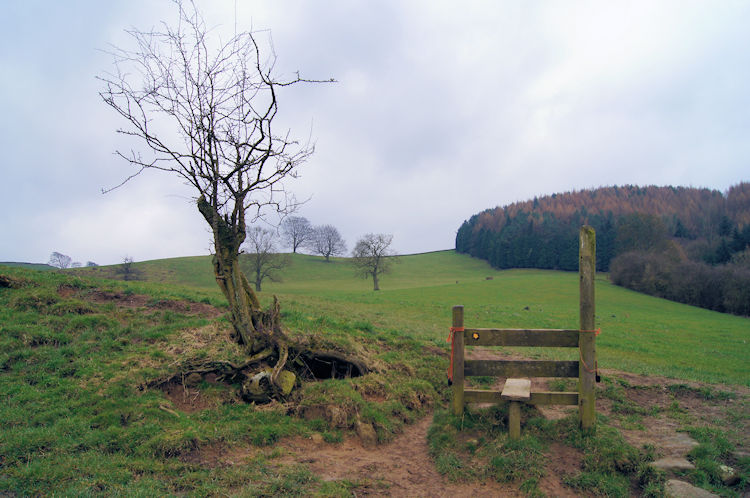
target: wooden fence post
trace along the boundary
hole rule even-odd
[[[464,307],[460,305],[453,307],[452,312],[453,321],[452,322],[452,380],[453,402],[453,411],[454,415],[459,416],[463,414],[464,406],[464,336],[463,332],[464,324]]]
[[[596,417],[595,402],[595,372],[596,367],[595,332],[595,290],[594,286],[596,258],[595,247],[595,230],[589,226],[583,226],[580,231],[579,260],[580,295],[580,321],[579,350],[580,354],[579,371],[579,419],[581,428],[586,429],[592,428],[595,424]]]

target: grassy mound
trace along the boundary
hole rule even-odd
[[[230,327],[214,298],[202,292],[140,283],[133,285],[77,277],[65,274],[6,268],[1,272],[10,285],[0,289],[0,359],[3,435],[0,439],[1,491],[24,494],[157,494],[187,492],[210,495],[220,489],[231,489],[238,476],[229,469],[207,469],[189,459],[196,452],[213,446],[271,445],[284,436],[321,434],[328,441],[340,440],[345,432],[367,423],[379,441],[391,440],[403,425],[423,415],[436,399],[436,386],[441,383],[443,357],[425,354],[421,343],[397,333],[373,334],[372,326],[345,319],[291,309],[283,317],[290,330],[320,336],[320,341],[338,344],[350,343],[370,357],[378,372],[364,377],[308,383],[286,402],[259,407],[240,402],[232,379],[198,378],[157,389],[143,388],[148,381],[167,375],[179,364],[205,358],[235,362],[243,355],[228,339]],[[270,494],[291,485],[284,476],[270,476],[267,467],[257,465],[257,476],[245,476],[256,484],[257,494]]]

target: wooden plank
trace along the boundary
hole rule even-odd
[[[464,372],[464,376],[484,376],[507,377],[579,377],[579,361],[522,360],[466,360],[464,363],[465,367]]]
[[[537,392],[531,391],[530,398],[527,403],[533,405],[567,405],[574,406],[578,405],[578,393],[574,392]],[[464,401],[467,403],[493,403],[503,405],[509,401],[502,399],[500,391],[466,389],[464,392]]]
[[[512,440],[516,440],[520,439],[520,420],[521,416],[520,411],[520,402],[516,401],[511,401],[508,414],[509,437]]]
[[[594,284],[596,255],[595,250],[595,230],[589,226],[583,226],[580,230],[579,257],[580,303],[580,328],[579,349],[581,361],[579,367],[579,420],[582,428],[587,429],[594,426],[596,417],[595,406],[595,374],[596,362],[595,339],[595,288]]]
[[[508,402],[502,399],[500,391],[466,389],[464,392],[464,399],[466,403],[493,403],[502,405]]]
[[[531,392],[531,396],[528,404],[539,405],[569,405],[574,406],[578,405],[579,394],[575,392],[548,392],[540,391],[538,392]]]
[[[518,347],[579,347],[579,331],[568,329],[498,329],[474,328],[464,330],[464,340],[466,346],[495,346]]]
[[[453,412],[456,416],[462,415],[464,408],[464,374],[465,370],[464,363],[464,337],[463,333],[457,332],[452,333],[452,361],[453,365],[452,374]],[[463,328],[464,312],[463,306],[454,306],[452,310],[453,330]]]
[[[525,401],[529,400],[531,383],[530,379],[520,378],[507,378],[500,397],[513,401]]]

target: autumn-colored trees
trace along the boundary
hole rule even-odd
[[[488,210],[473,216],[459,228],[456,238],[456,250],[486,260],[498,268],[530,267],[574,271],[578,265],[576,240],[578,227],[585,224],[595,227],[597,235],[597,270],[618,272],[618,283],[654,293],[656,287],[671,287],[658,295],[671,298],[686,293],[677,288],[685,279],[650,276],[644,276],[640,267],[657,258],[663,268],[676,268],[675,264],[682,262],[702,264],[700,274],[705,274],[711,266],[729,264],[728,272],[739,276],[739,263],[750,246],[750,183],[742,183],[729,189],[726,194],[714,190],[678,187],[611,187],[551,195]],[[676,300],[697,304],[708,299],[688,300],[682,297]],[[728,304],[707,306],[713,309],[731,309]],[[668,266],[662,259],[672,261]]]

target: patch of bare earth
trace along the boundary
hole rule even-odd
[[[251,460],[261,454],[269,458],[269,464],[278,466],[303,465],[325,481],[345,480],[353,484],[352,492],[359,496],[389,496],[402,497],[423,496],[446,497],[461,496],[484,497],[503,497],[526,496],[518,489],[519,483],[501,484],[491,479],[481,482],[460,483],[452,482],[438,473],[430,456],[426,436],[432,417],[428,416],[408,427],[393,441],[383,445],[365,446],[359,438],[350,437],[339,443],[326,443],[321,436],[288,438],[271,448],[245,447],[227,447],[223,442],[198,448],[180,457],[185,461],[211,467],[220,467],[251,464]],[[697,383],[687,383],[654,376],[644,376],[612,371],[602,371],[609,377],[625,380],[629,387],[624,388],[627,398],[643,408],[659,407],[658,414],[642,416],[642,430],[621,427],[621,431],[630,444],[640,448],[645,444],[653,445],[661,456],[684,456],[692,444],[684,433],[677,431],[683,424],[667,415],[669,408],[676,399],[682,411],[694,420],[715,426],[725,419],[733,403],[744,406],[750,390],[737,386],[721,389],[735,393],[736,398],[707,401],[700,396],[699,389],[703,387],[718,388]],[[579,490],[572,490],[563,483],[565,477],[580,473],[583,456],[580,450],[558,443],[552,443],[547,452],[546,472],[538,484],[538,489],[548,496],[562,497],[589,496]],[[192,411],[206,408],[211,404],[202,400],[197,389],[174,385],[165,392],[177,410]],[[576,407],[551,406],[540,408],[539,412],[548,419],[562,418],[576,411]],[[597,412],[612,416],[612,400],[597,396]],[[750,436],[747,417],[743,417],[743,440],[738,449],[747,451],[747,440]],[[666,386],[679,383],[693,386],[697,390],[671,391]],[[534,389],[547,390],[550,379],[533,379]],[[476,351],[475,357],[490,358],[498,353]],[[501,388],[505,379],[499,379],[494,388]]]
[[[161,388],[169,402],[171,406],[163,405],[162,409],[166,411],[172,411],[173,408],[184,413],[191,413],[211,408],[215,408],[220,405],[237,401],[237,397],[229,391],[219,390],[216,392],[207,393],[203,391],[197,386],[189,386],[190,380],[184,378],[182,382],[171,382],[164,384]],[[216,374],[210,373],[202,377],[202,380],[210,384],[221,384],[217,379]]]
[[[144,295],[134,294],[97,290],[84,297],[89,300],[96,303],[112,303],[119,307],[134,308],[145,308],[159,310],[167,310],[183,314],[202,316],[213,318],[222,315],[225,311],[205,303],[193,302],[182,300],[162,300],[154,301],[151,297]]]
[[[352,491],[358,496],[382,496],[405,497],[421,496],[440,497],[470,496],[481,497],[518,497],[526,495],[517,489],[518,484],[502,484],[490,479],[483,482],[456,483],[450,481],[437,472],[428,451],[426,435],[432,417],[428,416],[406,429],[397,439],[387,444],[371,447],[364,446],[358,438],[348,438],[343,442],[330,444],[323,441],[321,437],[286,439],[271,449],[251,447],[231,448],[221,443],[199,448],[181,457],[183,461],[210,467],[223,467],[249,464],[252,459],[263,453],[270,458],[269,464],[281,466],[302,464],[324,481],[347,481],[354,484]],[[565,486],[562,481],[565,476],[580,471],[582,456],[578,450],[556,443],[549,448],[547,473],[539,483],[539,489],[548,496],[563,497],[586,496]]]
[[[374,447],[363,447],[359,439],[348,439],[338,444],[328,444],[319,440],[297,438],[282,443],[288,454],[281,460],[285,463],[300,462],[307,464],[311,470],[323,480],[346,480],[359,484],[355,492],[359,496],[431,496],[440,497],[473,495],[478,496],[515,496],[514,490],[492,481],[485,483],[450,483],[436,471],[428,452],[426,433],[432,417],[426,417],[407,429],[395,441]]]
[[[627,427],[617,421],[617,417],[613,417],[613,424],[620,427],[621,432],[629,444],[639,448],[646,444],[655,446],[658,456],[667,457],[683,457],[697,444],[685,433],[678,430],[686,425],[732,428],[738,439],[736,443],[739,451],[748,451],[750,447],[750,418],[747,413],[728,421],[729,414],[733,412],[740,413],[748,410],[747,401],[750,396],[750,389],[742,386],[716,386],[695,382],[679,381],[658,376],[643,376],[624,372],[604,370],[604,374],[627,381],[629,387],[624,390],[626,398],[642,409],[654,411],[655,415],[643,415],[638,428]],[[606,415],[613,415],[613,404],[610,399],[597,399],[597,410]],[[732,393],[734,396],[717,396],[713,399],[707,399],[701,394],[700,389],[709,389],[715,393],[720,392]],[[689,389],[670,389],[669,386],[686,385]]]

